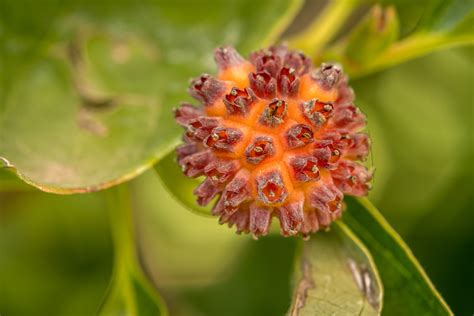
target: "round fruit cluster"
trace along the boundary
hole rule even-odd
[[[365,117],[353,103],[354,94],[339,66],[325,63],[313,70],[311,60],[301,53],[289,50],[283,45],[251,53],[249,60],[243,58],[231,47],[217,48],[214,55],[219,69],[217,78],[204,74],[191,81],[190,94],[203,104],[201,108],[185,103],[175,110],[176,121],[185,128],[184,143],[177,148],[178,162],[187,177],[205,177],[204,181],[194,190],[199,205],[206,205],[216,198],[212,211],[224,223],[236,226],[238,232],[250,232],[256,237],[267,234],[273,217],[279,218],[282,236],[301,234],[305,236],[327,226],[341,216],[343,194],[365,195],[370,187],[371,173],[359,161],[365,159],[369,152],[370,140],[366,133],[360,132],[365,126]]]

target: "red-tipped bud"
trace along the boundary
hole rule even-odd
[[[322,184],[313,187],[308,196],[309,204],[314,208],[320,227],[327,227],[334,220],[341,216],[342,205],[341,202],[343,195],[334,185],[330,184]]]
[[[197,203],[202,206],[204,206],[208,204],[216,195],[219,191],[219,189],[216,184],[215,184],[208,178],[202,182],[194,191],[193,193],[197,196]]]
[[[303,223],[303,219],[304,215],[303,210],[303,206],[304,200],[297,200],[289,203],[284,206],[278,208],[278,212],[277,216],[279,217],[281,225],[281,231],[282,235],[286,236],[290,236],[295,235],[299,232]]]
[[[177,161],[179,162],[190,155],[195,153],[199,151],[199,149],[196,143],[185,143],[177,147],[176,151],[177,157]]]
[[[311,143],[314,141],[313,135],[314,135],[312,130],[311,127],[305,124],[298,124],[293,126],[288,130],[286,134],[287,142],[288,146],[291,148],[301,147]]]
[[[276,91],[276,79],[267,72],[260,72],[256,73],[249,73],[249,81],[251,89],[254,91],[255,95],[261,98],[271,99],[275,97]]]
[[[331,174],[334,180],[335,185],[344,193],[353,195],[357,196],[361,196],[366,195],[368,191],[371,187],[370,182],[372,178],[372,174],[363,166],[349,161],[345,161],[340,163],[337,169],[331,171]]]
[[[329,118],[333,116],[334,110],[334,105],[330,102],[321,102],[316,99],[312,99],[312,100],[302,103],[302,108],[304,116],[311,122],[313,126],[319,128],[325,123],[326,123]]]
[[[361,161],[365,160],[367,156],[369,153],[371,144],[370,141],[368,134],[364,133],[357,133],[351,135],[352,143],[350,147],[345,151],[345,156],[353,160],[361,160]]]
[[[312,75],[312,79],[321,87],[326,90],[332,89],[338,82],[341,74],[341,68],[335,65],[323,63],[318,70],[315,71]]]
[[[236,129],[224,127],[215,127],[209,135],[205,138],[204,143],[207,147],[218,150],[228,151],[232,151],[234,145],[241,140],[242,136],[242,132]]]
[[[333,124],[336,128],[340,129],[353,130],[358,130],[363,127],[366,123],[366,119],[364,114],[358,108],[353,105],[349,105],[347,106],[341,107],[336,110],[334,115]]]
[[[259,136],[254,139],[246,149],[245,154],[247,162],[254,164],[258,164],[266,158],[274,155],[274,150],[273,141],[271,137],[265,136]]]
[[[304,182],[315,181],[320,179],[320,174],[318,166],[318,159],[313,156],[308,157],[296,157],[292,159],[290,163],[293,169],[295,175],[295,179],[299,181]]]
[[[229,226],[235,225],[236,229],[236,232],[239,234],[244,233],[248,233],[249,231],[250,218],[250,214],[248,210],[243,210],[233,213],[234,214],[230,215],[229,218],[225,220],[227,221]]]
[[[301,228],[301,232],[304,237],[309,237],[309,234],[315,232],[319,230],[321,226],[320,227],[319,221],[317,215],[317,211],[315,210],[305,211],[304,214],[303,223]]]
[[[174,109],[175,121],[182,126],[187,127],[190,121],[191,120],[196,119],[204,114],[202,110],[192,105],[187,103],[183,103],[179,108]]]
[[[249,172],[245,170],[240,170],[236,175],[233,180],[228,183],[225,189],[222,194],[219,202],[214,210],[215,214],[228,216],[233,213],[237,211],[240,205],[250,199],[249,182],[250,176]]]
[[[276,77],[281,67],[282,62],[280,56],[274,53],[270,50],[265,51],[263,50],[261,51],[255,52],[251,54],[250,59],[252,63],[255,67],[258,72],[265,72],[269,73],[272,77]]]
[[[243,58],[233,47],[229,46],[224,46],[226,47],[220,47],[214,50],[214,57],[215,61],[220,69],[226,69],[226,68],[238,66],[245,62]]]
[[[201,141],[205,139],[211,132],[214,128],[218,126],[219,121],[217,119],[206,117],[199,117],[196,119],[192,119],[188,121],[186,135],[188,139],[192,140]]]
[[[325,141],[330,142],[333,146],[333,147],[338,149],[342,152],[341,153],[346,151],[354,145],[354,141],[351,134],[348,133],[344,130],[331,130],[333,131],[328,131],[324,133],[321,133],[321,138]]]
[[[284,64],[285,67],[294,69],[296,74],[299,76],[301,76],[309,72],[310,69],[312,64],[310,59],[306,57],[303,53],[299,52],[288,52],[285,59]]]
[[[288,197],[288,193],[280,173],[277,171],[273,171],[257,176],[256,180],[257,184],[257,192],[260,201],[267,205],[272,205],[281,203],[285,201]]]
[[[281,69],[279,74],[277,78],[277,82],[278,92],[283,96],[294,96],[297,94],[299,86],[299,78],[297,78],[295,68],[289,68],[285,67]]]
[[[267,235],[271,223],[272,209],[269,209],[265,206],[258,205],[257,203],[252,203],[249,208],[250,210],[250,214],[249,229],[251,233],[255,236]]]
[[[233,114],[246,114],[248,111],[250,106],[255,99],[255,97],[251,89],[247,89],[241,90],[235,87],[224,97],[223,101],[226,106],[228,113]]]
[[[274,99],[264,109],[259,121],[262,124],[273,127],[283,123],[287,113],[287,104],[284,100],[278,99]]]
[[[348,105],[353,104],[354,98],[354,92],[352,88],[348,85],[348,80],[346,76],[342,76],[339,80],[338,85],[337,83],[338,95],[336,102],[336,103],[342,107]]]
[[[205,105],[210,105],[214,103],[217,99],[221,98],[225,91],[225,84],[221,81],[218,80],[207,74],[204,74],[199,77],[191,81],[191,84],[189,90],[190,95]]]
[[[211,180],[215,184],[223,184],[228,182],[233,176],[239,168],[240,164],[236,161],[232,161],[220,160],[216,159],[212,161],[205,167],[204,172],[207,178]]]
[[[201,151],[188,156],[184,158],[179,162],[184,174],[189,177],[195,177],[203,175],[205,166],[212,160],[212,156],[210,151]]]

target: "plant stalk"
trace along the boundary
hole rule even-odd
[[[299,49],[308,54],[312,55],[321,51],[330,40],[333,39],[343,25],[354,8],[358,4],[359,0],[331,0],[318,17],[303,31],[288,40],[288,45],[293,48]]]

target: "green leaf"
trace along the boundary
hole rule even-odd
[[[468,48],[438,52],[417,60],[411,61],[376,75],[352,81],[352,86],[356,94],[356,103],[368,117],[368,127],[373,143],[372,154],[373,163],[377,170],[374,181],[374,190],[370,192],[370,198],[384,213],[402,235],[409,234],[410,230],[417,231],[416,224],[423,216],[431,216],[431,212],[441,207],[446,190],[458,191],[463,186],[456,175],[466,175],[466,168],[472,146],[472,121],[470,113],[472,109],[472,93],[468,84],[473,80],[473,58],[460,53],[469,52]],[[451,204],[453,212],[456,208]]]
[[[129,180],[149,168],[175,146],[180,130],[172,117],[171,109],[186,99],[186,88],[189,78],[205,71],[212,71],[212,51],[217,45],[232,44],[244,53],[274,41],[293,17],[301,1],[206,1],[150,1],[140,4],[133,1],[107,1],[96,4],[78,0],[62,4],[52,1],[31,2],[26,11],[24,2],[4,1],[0,26],[2,41],[2,74],[6,74],[0,88],[0,157],[6,166],[16,172],[23,180],[45,191],[57,193],[77,193],[95,191]]]
[[[347,73],[353,77],[361,76],[390,67],[403,62],[429,53],[435,50],[460,45],[474,45],[474,5],[472,1],[466,0],[434,0],[424,1],[387,0],[379,2],[369,1],[376,4],[373,9],[366,17],[358,21],[357,17],[367,10],[367,3],[354,1],[333,1],[315,18],[315,22],[295,36],[289,38],[289,42],[293,47],[302,49],[313,55],[317,62],[330,60],[342,63]],[[332,26],[328,33],[328,25]],[[312,10],[310,5],[307,10]],[[373,14],[378,12],[382,14]]]
[[[0,306],[1,315],[94,315],[107,287],[108,279],[111,273],[112,249],[107,213],[104,206],[104,196],[103,192],[84,195],[62,196],[44,193],[16,179],[30,190],[15,190],[0,192]]]
[[[0,192],[12,192],[19,191],[17,192],[33,191],[36,189],[30,186],[29,186],[18,178],[14,173],[10,172],[6,169],[2,168],[0,168]]]
[[[389,47],[399,37],[399,24],[395,9],[393,7],[383,8],[377,4],[348,36],[347,42],[345,50],[346,57],[350,60],[359,64],[368,62]]]
[[[136,253],[131,204],[128,187],[122,185],[108,191],[108,200],[113,243],[114,241],[114,271],[107,295],[100,308],[99,315],[168,315],[167,310],[161,298],[157,295],[156,291],[143,274]]]
[[[431,0],[426,3],[420,8],[420,12],[415,25],[408,35],[404,37],[370,60],[361,64],[351,65],[350,59],[346,60],[347,70],[352,74],[358,76],[380,70],[397,64],[426,54],[435,50],[459,45],[474,44],[474,34],[472,30],[474,26],[474,6],[472,1],[466,0]],[[397,9],[407,11],[412,7],[401,1],[388,1],[395,5]],[[407,24],[402,13],[400,23],[402,25]]]
[[[421,31],[449,32],[457,28],[458,25],[464,21],[469,20],[472,22],[474,11],[474,2],[467,0],[430,0],[426,6],[416,28],[416,31],[421,32]],[[465,29],[466,33],[469,30]]]
[[[336,35],[339,30],[344,24],[351,14],[360,3],[360,0],[334,0],[327,3],[322,11],[317,1],[310,2],[307,9],[314,11],[315,19],[311,24],[288,39],[288,41],[290,46],[301,50],[309,54],[316,52],[320,52]]]
[[[346,198],[347,210],[343,216],[343,221],[361,241],[371,254],[378,270],[384,286],[384,302],[383,315],[426,315],[452,315],[451,311],[434,287],[430,280],[408,247],[372,204],[365,198],[350,198]]]
[[[246,247],[238,252],[238,261],[227,267],[226,273],[215,283],[206,285],[198,284],[194,286],[178,290],[177,296],[182,299],[176,304],[181,306],[189,309],[181,312],[182,315],[230,316],[255,315],[285,315],[291,298],[291,290],[289,284],[289,277],[291,273],[297,242],[296,238],[284,238],[274,235],[256,240],[242,236],[234,237],[245,240]],[[235,247],[228,247],[225,253],[234,252]]]
[[[292,316],[303,315],[380,315],[382,307],[383,288],[374,262],[370,254],[364,246],[344,224],[338,223],[328,232],[319,232],[311,237],[311,241],[303,242],[301,254],[296,261],[296,269],[295,286],[293,300],[288,314]]]
[[[140,260],[144,267],[156,284],[165,289],[169,288],[184,287],[208,284],[229,275],[229,267],[235,265],[241,254],[242,250],[247,244],[251,237],[237,236],[234,231],[223,225],[218,225],[217,218],[198,216],[186,209],[175,197],[171,195],[158,178],[152,169],[131,182],[131,194],[134,198],[133,202],[135,225],[137,233],[137,243],[140,247]],[[169,245],[180,245],[175,247]]]

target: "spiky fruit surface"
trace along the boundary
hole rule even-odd
[[[365,127],[365,117],[353,103],[354,94],[341,70],[337,65],[325,64],[313,70],[311,60],[299,52],[290,51],[285,47],[280,46],[251,53],[249,60],[245,60],[231,47],[218,48],[214,53],[219,69],[217,77],[204,74],[192,81],[189,91],[192,96],[203,104],[199,107],[183,103],[175,112],[176,121],[185,128],[184,144],[177,148],[178,161],[187,177],[205,177],[204,181],[194,190],[199,205],[206,205],[216,198],[212,211],[224,223],[236,226],[237,232],[251,232],[255,237],[267,234],[273,217],[279,218],[282,236],[301,234],[305,236],[329,226],[331,222],[341,216],[343,194],[366,195],[372,175],[359,161],[365,159],[369,151],[370,143],[368,135],[360,131]]]

